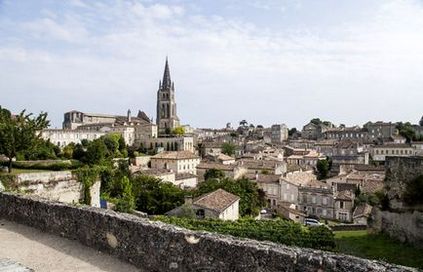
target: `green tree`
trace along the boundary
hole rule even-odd
[[[62,153],[63,157],[67,159],[71,159],[73,158],[73,154],[75,149],[75,143],[71,143],[67,145],[63,148]]]
[[[172,132],[173,135],[181,136],[185,134],[185,128],[180,126],[175,128],[174,128]]]
[[[408,204],[408,205],[412,205],[423,204],[423,175],[421,175],[411,180],[408,184],[407,182],[405,193],[404,191],[403,198],[404,202]]]
[[[244,178],[238,180],[234,180],[229,178],[225,178],[221,179],[209,179],[204,182],[200,183],[197,189],[194,193],[197,196],[199,196],[216,190],[220,188],[226,191],[236,195],[240,197],[239,209],[241,217],[242,216],[250,215],[253,216],[257,216],[261,208],[265,205],[265,201],[258,189],[257,184],[248,179]]]
[[[103,140],[100,138],[89,143],[87,150],[84,157],[84,162],[91,165],[101,165],[105,163],[106,161],[106,157],[108,149],[106,145]]]
[[[236,146],[234,144],[230,143],[223,143],[222,146],[222,153],[227,154],[225,155],[233,156],[235,154]]]
[[[416,140],[417,138],[416,132],[414,128],[410,122],[402,123],[403,122],[398,122],[396,125],[397,130],[398,128],[399,135],[400,135],[406,138],[407,143],[409,143],[413,140]]]
[[[327,159],[323,160],[318,160],[317,163],[316,167],[317,169],[318,179],[324,179],[328,177],[329,170],[329,163]]]
[[[294,126],[294,128],[289,129],[288,134],[289,136],[293,136],[296,132],[297,134],[297,130]]]
[[[39,131],[48,127],[49,123],[47,119],[47,113],[40,113],[37,117],[33,117],[32,114],[26,114],[24,109],[18,116],[13,116],[9,110],[0,107],[0,154],[3,154],[9,158],[8,169],[10,173],[12,169],[12,160],[17,154],[17,153],[34,147],[40,139],[40,135]]]
[[[163,214],[183,204],[184,202],[185,191],[174,185],[172,183],[166,182],[154,177],[143,175],[133,178],[133,189],[134,195],[136,199],[136,206],[137,210],[150,214],[154,215]]]
[[[225,176],[224,172],[221,170],[212,168],[212,169],[207,169],[204,175],[204,179],[206,180],[214,178],[217,179],[224,178]]]
[[[132,185],[128,177],[124,176],[121,180],[120,183],[122,187],[122,191],[121,195],[118,199],[117,203],[116,204],[116,210],[121,212],[125,212],[128,213],[134,210],[135,206],[135,199],[132,190]]]

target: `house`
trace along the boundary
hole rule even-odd
[[[239,203],[240,197],[230,193],[222,189],[217,189],[217,190],[207,194],[201,196],[195,199],[188,197],[185,200],[185,204],[170,211],[166,213],[166,215],[173,216],[181,216],[186,208],[192,209],[197,219],[212,218],[224,220],[235,220],[239,219]]]
[[[363,127],[367,129],[370,138],[372,139],[376,139],[378,138],[383,139],[387,139],[389,138],[396,133],[396,124],[391,122],[385,122],[379,121],[377,122],[367,122]]]
[[[304,186],[298,186],[298,202],[299,210],[305,213],[309,216],[311,215],[326,219],[334,219],[334,201],[332,189],[327,184],[316,180],[307,182]]]
[[[361,204],[356,207],[353,214],[353,220],[354,224],[358,224],[367,225],[367,221],[370,216],[371,213],[373,208],[372,206],[366,203],[362,204]]]
[[[354,193],[349,190],[344,190],[342,191],[337,191],[334,196],[335,220],[336,219],[345,222],[351,222],[352,220],[352,214],[354,202]]]
[[[286,125],[284,124],[276,124],[271,126],[271,143],[274,144],[281,144],[288,139],[288,129]]]
[[[250,174],[246,177],[256,182],[258,187],[264,191],[266,200],[270,208],[276,208],[279,202],[280,198],[280,181],[281,175],[265,174]]]
[[[283,204],[279,204],[276,210],[278,214],[285,218],[293,221],[297,223],[303,224],[306,216],[306,214],[296,209],[296,206],[293,204],[287,205]]]
[[[353,126],[355,127],[350,127],[336,128],[330,129],[324,132],[323,134],[326,139],[332,139],[341,140],[345,139],[360,140],[362,141],[368,139],[369,135],[367,129],[358,127],[359,126]]]
[[[197,167],[200,162],[200,158],[196,155],[191,152],[187,151],[165,151],[151,157],[151,168],[156,169],[169,169],[173,171],[177,174],[184,173],[197,174]]]
[[[371,150],[371,154],[373,161],[378,162],[383,162],[385,161],[387,156],[406,157],[415,155],[414,154],[415,149],[411,145],[407,144],[383,144],[381,145],[377,145],[372,147]]]

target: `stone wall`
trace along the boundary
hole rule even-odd
[[[83,198],[83,186],[72,173],[71,171],[52,171],[48,172],[36,172],[24,173],[15,175],[15,179],[12,190],[24,192],[28,194],[35,195],[52,200],[68,203],[79,203]],[[91,206],[100,207],[100,186],[101,182],[97,181],[90,189],[91,197]],[[5,186],[0,186],[0,192],[2,188],[7,186]]]
[[[419,247],[423,248],[423,212],[418,211],[408,212],[403,212],[401,213],[397,212],[383,211],[373,207],[371,217],[369,221],[370,222],[369,226],[373,231],[385,233],[394,238],[402,242],[407,242]]]
[[[92,207],[78,207],[61,203],[56,203],[28,196],[20,196],[7,193],[0,193],[0,217],[33,227],[71,239],[77,240],[83,244],[111,254],[136,265],[146,271],[295,271],[417,271],[417,270],[359,258],[327,252],[293,247],[289,247],[268,242],[261,242],[245,239],[236,239],[231,237],[203,232],[195,232],[158,222],[152,222],[146,219],[127,214],[121,214],[108,210],[104,210]]]

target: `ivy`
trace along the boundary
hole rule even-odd
[[[17,177],[13,174],[1,174],[0,177],[0,182],[4,187],[6,191],[13,191],[18,189]]]
[[[101,171],[101,167],[84,167],[73,171],[73,173],[76,177],[79,182],[83,184],[83,190],[84,194],[83,199],[83,203],[87,205],[91,205],[91,194],[90,190],[91,188],[98,178]]]

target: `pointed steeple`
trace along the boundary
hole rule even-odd
[[[166,60],[164,73],[163,77],[162,86],[164,88],[169,88],[171,87],[171,83],[170,72],[168,62],[168,57],[166,57]]]

